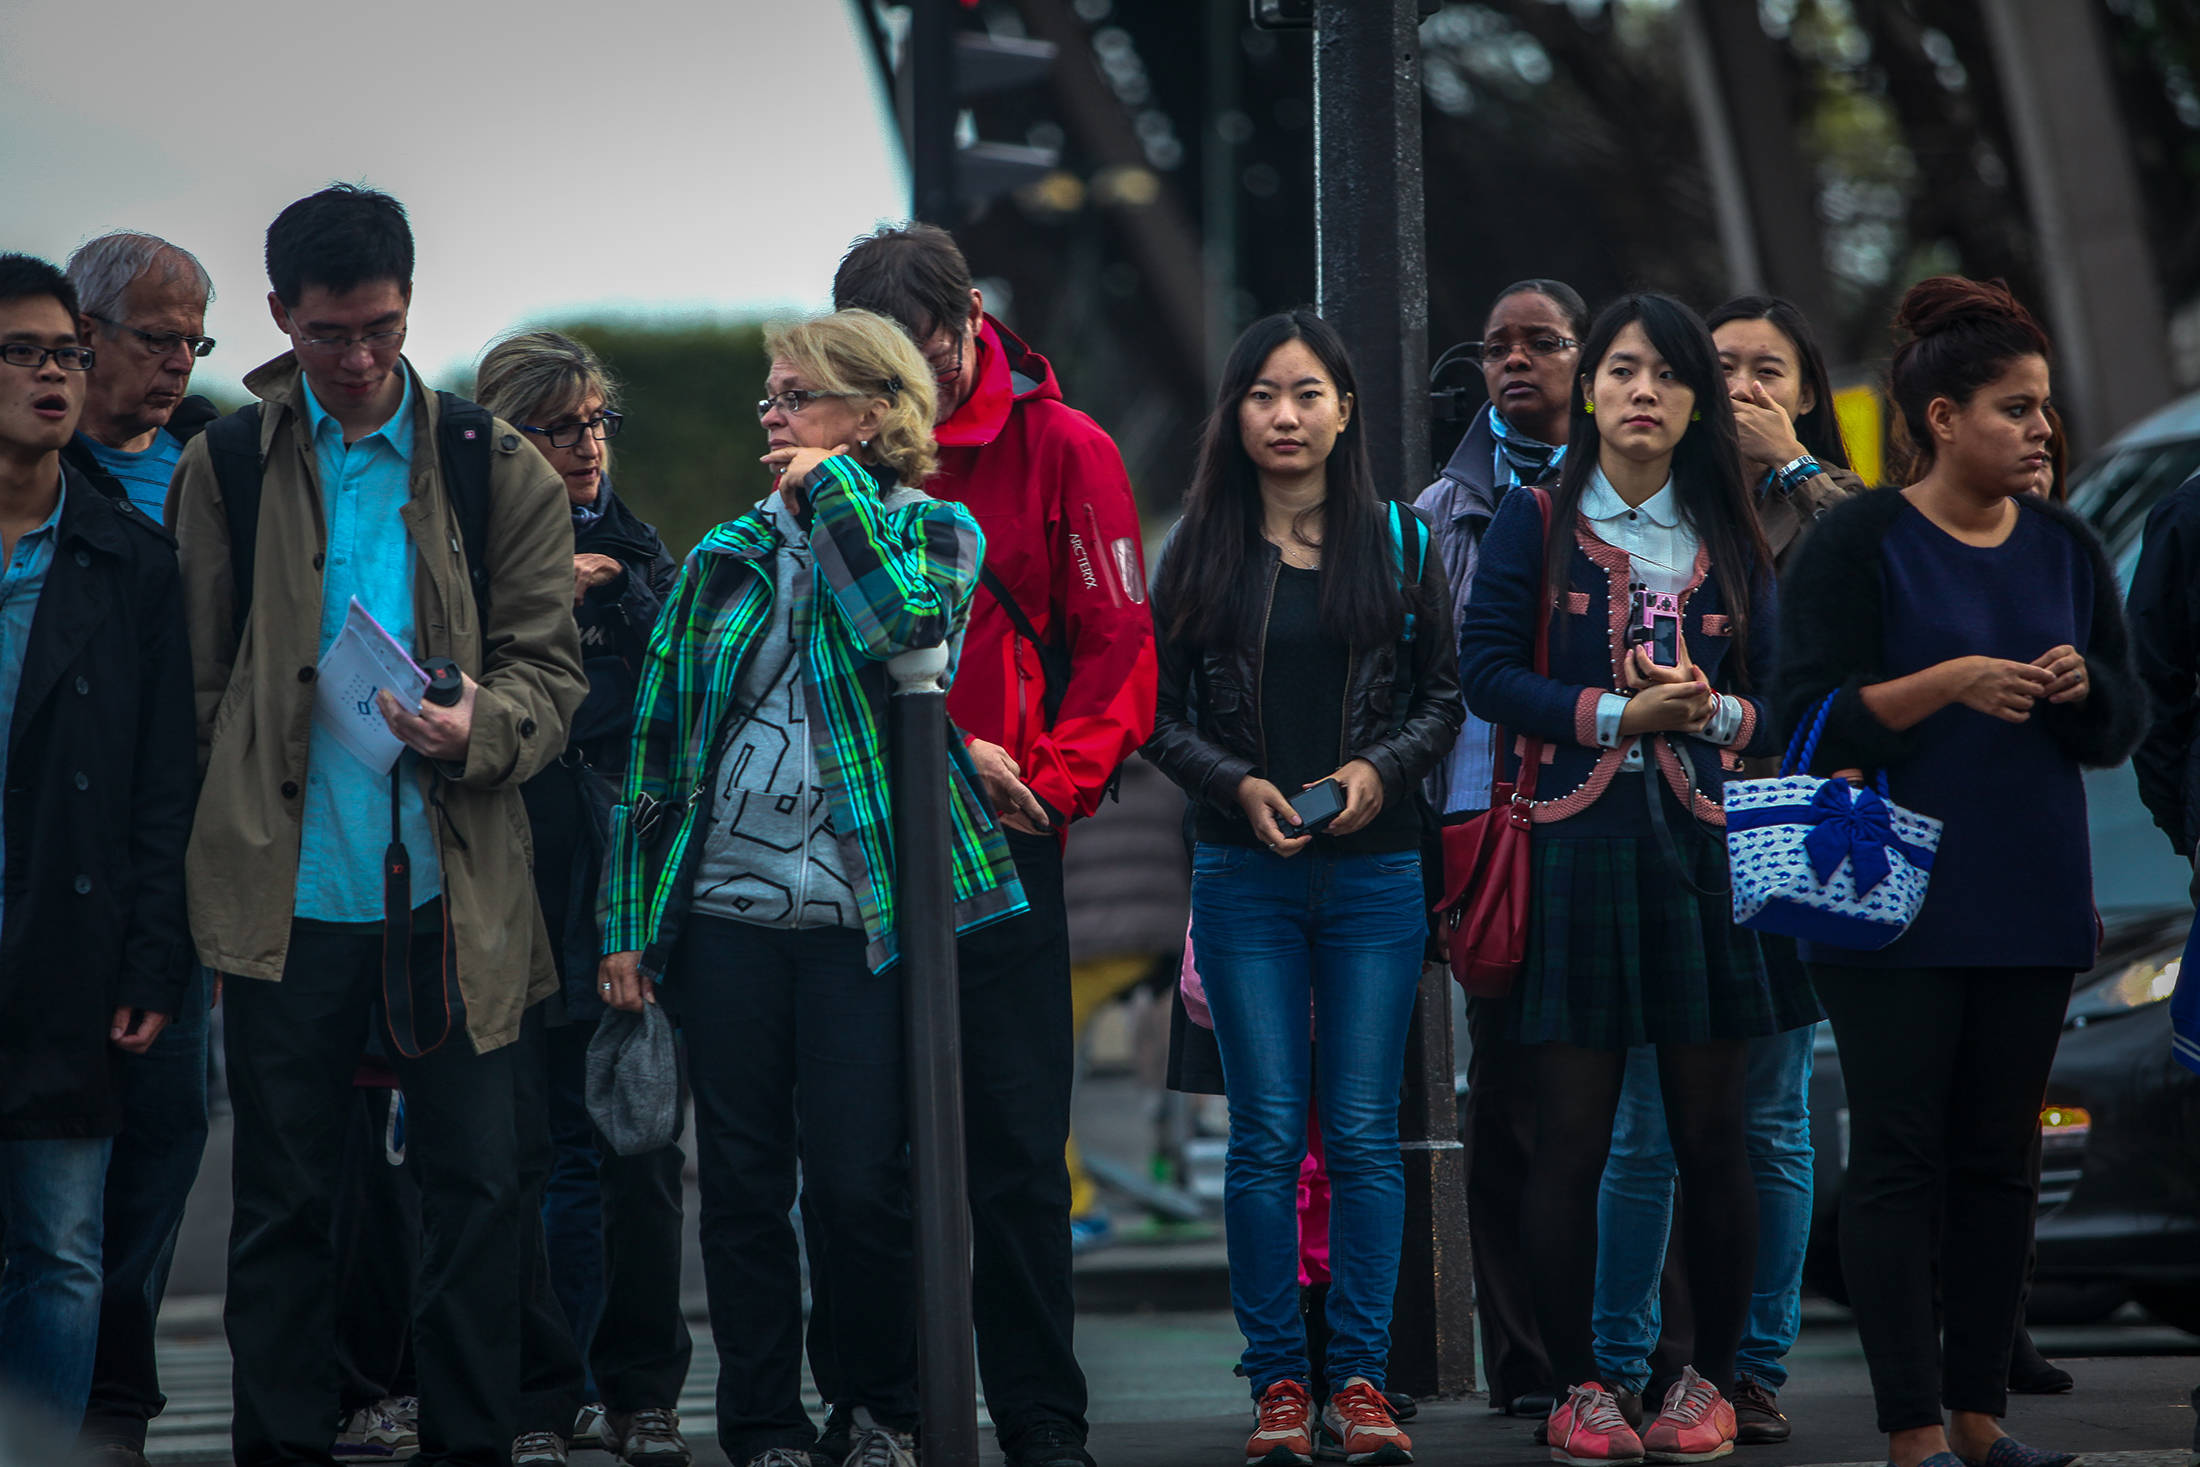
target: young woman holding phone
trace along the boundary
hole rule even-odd
[[[1537,1139],[1523,1213],[1539,1326],[1561,1396],[1545,1425],[1552,1457],[1572,1463],[1708,1460],[1732,1450],[1734,1359],[1750,1297],[1757,1212],[1741,1122],[1746,1043],[1815,1016],[1806,984],[1768,979],[1754,936],[1729,918],[1720,789],[1741,756],[1771,753],[1775,744],[1758,685],[1774,663],[1772,565],[1741,472],[1732,410],[1712,342],[1699,317],[1670,296],[1625,296],[1599,315],[1581,352],[1565,466],[1547,505],[1537,495],[1509,495],[1489,529],[1461,634],[1463,683],[1473,711],[1507,731],[1506,780],[1525,756],[1542,760],[1533,817],[1531,928],[1515,997],[1520,1042],[1537,1046]],[[1683,1186],[1690,1291],[1697,1323],[1694,1359],[1640,1435],[1597,1376],[1590,1323],[1597,1254],[1596,1201],[1630,1046],[1655,1044],[1664,1109]],[[1537,667],[1538,628],[1547,632],[1547,665]]]
[[[1452,742],[1461,720],[1445,572],[1423,524],[1375,485],[1358,419],[1353,371],[1338,333],[1308,309],[1259,321],[1232,348],[1205,433],[1184,517],[1163,556],[1153,596],[1161,664],[1156,729],[1145,753],[1191,795],[1197,812],[1191,930],[1218,1043],[1231,1115],[1225,1198],[1232,1295],[1258,1415],[1248,1461],[1310,1464],[1316,1448],[1357,1463],[1409,1463],[1410,1443],[1382,1398],[1403,1218],[1403,1179],[1396,1137],[1399,1076],[1427,932],[1416,787]],[[1298,1186],[1310,1101],[1317,1104],[1331,1184],[1328,1397],[1316,1423],[1299,1297]],[[1341,794],[1341,810],[1313,832],[1318,788]]]

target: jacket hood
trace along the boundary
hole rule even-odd
[[[575,522],[576,553],[608,554],[614,558],[647,560],[659,549],[657,540],[615,493],[609,476],[605,475],[599,484],[598,514],[587,522]]]
[[[995,441],[1007,423],[1011,410],[1019,403],[1038,400],[1060,401],[1062,395],[1050,363],[989,314],[983,318],[976,342],[978,385],[968,400],[934,431],[940,447],[980,447]]]

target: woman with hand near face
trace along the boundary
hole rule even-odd
[[[1256,322],[1232,348],[1205,433],[1183,520],[1164,553],[1153,594],[1160,670],[1156,731],[1144,752],[1192,797],[1197,812],[1191,925],[1232,1111],[1225,1198],[1232,1295],[1258,1418],[1247,1460],[1309,1464],[1316,1449],[1361,1463],[1409,1463],[1410,1446],[1383,1397],[1405,1199],[1397,1138],[1398,1085],[1426,936],[1417,786],[1452,740],[1461,719],[1443,563],[1420,519],[1379,492],[1368,461],[1350,362],[1333,327],[1302,309]],[[1328,1400],[1314,1404],[1299,1298],[1298,1188],[1310,1100],[1317,1105],[1331,1187]],[[1343,810],[1317,833],[1301,832],[1295,802],[1329,779],[1343,790]]]
[[[1890,391],[1924,471],[1908,488],[1858,496],[1820,520],[1785,578],[1780,709],[1792,728],[1832,697],[1813,772],[1884,771],[1894,802],[1945,822],[1924,906],[1901,938],[1873,952],[1801,945],[1838,1042],[1850,1096],[1851,1144],[1840,1231],[1844,1267],[1893,1467],[2038,1467],[2071,1459],[2017,1446],[1998,1427],[2032,1231],[2031,1146],[2074,975],[2095,961],[2097,944],[2082,768],[2120,763],[2139,741],[2148,707],[2133,670],[2115,578],[2089,528],[2042,493],[2051,476],[2048,339],[2000,284],[1937,276],[1910,289],[1895,320],[1908,337],[1891,361]]]
[[[1733,407],[1745,475],[1755,491],[1759,521],[1778,567],[1783,569],[1808,524],[1843,499],[1868,487],[1852,468],[1835,409],[1830,374],[1807,319],[1793,303],[1771,296],[1742,296],[1726,303],[1707,318]]]
[[[1771,753],[1775,740],[1757,684],[1774,666],[1772,569],[1739,467],[1733,414],[1711,340],[1699,318],[1670,296],[1626,296],[1600,314],[1582,349],[1566,460],[1546,518],[1536,496],[1509,495],[1488,532],[1461,636],[1462,678],[1471,708],[1506,731],[1508,780],[1528,739],[1547,749],[1535,792],[1529,944],[1513,995],[1519,1041],[1536,1046],[1537,1136],[1522,1217],[1538,1321],[1560,1396],[1545,1425],[1552,1456],[1563,1461],[1703,1460],[1730,1452],[1736,1431],[1730,1393],[1755,1256],[1755,1198],[1741,1124],[1746,1042],[1813,1018],[1807,985],[1768,979],[1754,937],[1729,916],[1720,790],[1737,756]],[[1693,1366],[1673,1385],[1656,1420],[1639,1436],[1597,1374],[1590,1321],[1597,1259],[1596,1201],[1630,1046],[1654,1044],[1665,1115],[1683,1183],[1689,1285],[1697,1324]],[[1666,595],[1678,604],[1678,634],[1639,642],[1633,605]],[[1538,627],[1548,623],[1548,671],[1534,667]]]
[[[695,1105],[706,1283],[721,1366],[717,1390],[718,1440],[732,1463],[773,1467],[804,1461],[818,1434],[801,1401],[801,1309],[792,1209],[799,1155],[808,1221],[832,1259],[831,1332],[839,1348],[835,1405],[851,1408],[851,1462],[908,1467],[917,1396],[897,925],[887,750],[888,660],[905,651],[961,643],[983,544],[969,513],[918,488],[935,466],[932,375],[902,329],[867,311],[847,310],[767,336],[772,365],[759,410],[778,489],[756,509],[711,531],[688,558],[648,648],[622,804],[613,810],[600,984],[613,1006],[635,1012],[662,993],[686,1036]],[[959,931],[1025,910],[1008,852],[959,741],[949,741],[951,848],[922,856],[954,863]]]

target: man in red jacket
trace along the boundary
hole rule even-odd
[[[954,238],[933,225],[883,230],[856,243],[835,273],[834,306],[869,308],[902,324],[931,364],[939,389],[941,471],[924,489],[967,506],[985,534],[984,572],[948,704],[1006,828],[1030,912],[963,937],[959,949],[970,1202],[974,1228],[974,1309],[982,1384],[1009,1467],[1087,1467],[1084,1377],[1073,1353],[1068,1178],[1064,1160],[1073,1065],[1068,938],[1060,853],[1068,824],[1095,811],[1119,766],[1153,730],[1156,670],[1137,510],[1117,446],[1088,416],[1064,405],[1049,363],[989,316]]]

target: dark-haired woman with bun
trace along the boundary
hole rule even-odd
[[[1872,952],[1802,945],[1838,1042],[1850,1098],[1850,1151],[1840,1226],[1843,1265],[1894,1467],[2059,1467],[2071,1458],[2019,1446],[1998,1427],[2031,1234],[2033,1191],[2028,1157],[2074,974],[2096,961],[2097,937],[2081,768],[2120,763],[2139,741],[2147,706],[2133,669],[2114,576],[2090,530],[2044,494],[2051,473],[2049,341],[2032,317],[2000,284],[1937,276],[1910,289],[1894,323],[1907,337],[1891,361],[1891,395],[1924,472],[1905,488],[1859,496],[1821,518],[1784,580],[1782,722],[1798,726],[1831,697],[1813,772],[1884,772],[1893,801],[1945,824],[1919,916],[1894,943]]]
[[[1707,318],[1734,414],[1743,468],[1776,569],[1787,564],[1809,526],[1831,506],[1866,487],[1851,467],[1835,411],[1829,372],[1806,316],[1786,299],[1752,294],[1728,301]],[[1737,1360],[1734,1404],[1739,1445],[1786,1441],[1792,1429],[1777,1401],[1787,1378],[1785,1357],[1800,1332],[1802,1271],[1811,1223],[1814,1161],[1807,1100],[1816,1024],[1805,1023],[1749,1042],[1744,1098],[1747,1147],[1758,1199],[1758,1250],[1752,1298]],[[1659,1098],[1655,1055],[1642,1047],[1632,1051],[1600,1197],[1596,1332],[1600,1377],[1617,1391],[1653,1389],[1653,1362],[1686,1354],[1682,1339],[1661,1342],[1661,1282],[1670,1230],[1676,1168]],[[1807,982],[1792,939],[1759,935],[1767,969],[1797,984]],[[1749,773],[1775,774],[1778,762],[1767,758]]]
[[[1531,912],[1526,957],[1513,994],[1519,1041],[1536,1046],[1537,1135],[1523,1217],[1538,1323],[1560,1396],[1545,1425],[1552,1458],[1571,1463],[1710,1460],[1733,1450],[1735,1356],[1750,1298],[1757,1209],[1742,1127],[1746,1043],[1813,1017],[1807,984],[1769,979],[1754,936],[1729,918],[1720,789],[1739,758],[1776,747],[1760,685],[1775,663],[1772,567],[1742,474],[1733,413],[1711,339],[1699,316],[1668,296],[1624,297],[1598,316],[1580,354],[1565,463],[1545,517],[1540,495],[1509,494],[1488,531],[1462,633],[1462,679],[1472,711],[1506,730],[1508,781],[1526,749],[1543,748],[1533,815]],[[1696,1350],[1654,1421],[1639,1435],[1597,1373],[1592,1340],[1598,1189],[1631,1046],[1654,1044],[1665,1115],[1681,1177]],[[1536,668],[1538,628],[1548,628],[1548,670]],[[1649,615],[1664,623],[1647,642],[1634,633]]]
[[[1231,1112],[1224,1199],[1232,1297],[1258,1417],[1246,1461],[1309,1465],[1316,1452],[1357,1463],[1410,1463],[1410,1443],[1383,1398],[1405,1202],[1396,1126],[1404,1047],[1427,936],[1416,790],[1454,738],[1462,717],[1444,567],[1421,520],[1380,492],[1369,464],[1350,361],[1334,328],[1304,309],[1262,319],[1241,336],[1226,361],[1181,522],[1162,558],[1153,595],[1160,671],[1156,729],[1145,754],[1191,795],[1196,811],[1191,924]],[[1316,1407],[1299,1300],[1299,1183],[1310,1102],[1316,1105],[1330,1183],[1327,1400]],[[1343,809],[1314,834],[1311,787],[1335,782]]]

